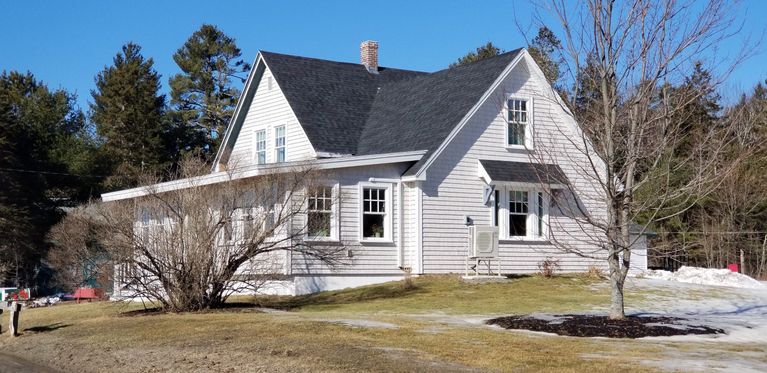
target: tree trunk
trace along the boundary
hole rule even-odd
[[[610,319],[625,319],[624,302],[624,288],[625,276],[622,275],[620,264],[620,252],[616,247],[612,247],[609,255],[608,262],[610,274],[610,282],[611,300],[609,316]]]

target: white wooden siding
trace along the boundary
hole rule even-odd
[[[266,130],[267,138],[267,163],[275,162],[275,148],[274,127],[286,125],[286,161],[297,161],[315,158],[316,155],[312,146],[294,114],[289,104],[268,68],[266,68],[247,113],[238,136],[233,147],[228,167],[240,167],[255,164],[255,133],[259,130]],[[268,81],[272,79],[272,86],[270,91]]]
[[[292,254],[292,274],[310,274],[402,274],[397,265],[400,233],[398,225],[400,202],[400,195],[396,184],[390,184],[392,199],[392,211],[388,212],[392,215],[392,243],[360,243],[359,237],[360,221],[360,209],[359,182],[366,182],[371,178],[392,178],[397,179],[408,168],[410,164],[393,164],[370,167],[358,167],[339,170],[328,174],[324,177],[339,183],[341,195],[339,225],[341,243],[346,251],[350,251],[352,256],[346,259],[346,265],[329,268],[318,261],[300,254]]]
[[[470,215],[476,225],[491,225],[491,209],[483,204],[483,183],[477,176],[478,159],[526,162],[541,161],[558,164],[579,191],[584,191],[583,195],[579,195],[586,207],[598,217],[603,215],[601,201],[597,198],[595,180],[583,176],[585,156],[574,146],[576,134],[562,119],[561,108],[557,106],[548,90],[548,86],[537,77],[525,63],[520,63],[469,121],[426,172],[427,179],[424,183],[423,210],[423,273],[463,272],[467,247],[467,229],[464,225],[463,216]],[[535,272],[539,262],[547,257],[559,259],[562,271],[581,271],[592,265],[603,266],[604,261],[596,261],[565,253],[551,245],[515,243],[502,241],[500,251],[503,272]],[[536,156],[532,159],[526,150],[506,149],[506,122],[503,111],[504,100],[508,95],[534,98],[533,126]],[[596,247],[573,219],[559,214],[552,208],[550,220],[552,234],[561,242],[587,249]]]

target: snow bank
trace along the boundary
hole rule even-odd
[[[764,284],[748,276],[725,269],[713,269],[682,266],[678,271],[672,272],[660,270],[647,270],[637,275],[637,277],[644,278],[704,285],[722,286],[742,288],[748,288],[757,289],[766,288]]]

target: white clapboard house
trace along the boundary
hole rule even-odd
[[[242,175],[257,176],[259,168],[286,167],[311,160],[324,169],[332,169],[336,178],[330,186],[335,194],[343,191],[344,199],[334,208],[325,239],[342,242],[349,247],[350,264],[331,270],[309,266],[298,255],[286,255],[281,268],[283,293],[298,294],[402,279],[404,268],[415,274],[466,273],[471,249],[487,249],[491,271],[505,274],[537,272],[540,261],[550,258],[557,260],[563,272],[586,271],[592,264],[604,268],[605,262],[562,250],[563,245],[598,254],[599,250],[589,236],[599,235],[561,207],[569,201],[555,203],[554,195],[571,201],[596,219],[605,216],[604,202],[593,170],[601,166],[590,163],[582,148],[588,146],[578,126],[527,51],[519,49],[465,65],[427,73],[378,66],[378,42],[368,41],[361,43],[361,63],[338,62],[262,51],[258,54],[218,153],[211,175],[220,174],[236,161],[237,167],[256,170]],[[497,227],[497,232],[478,243],[490,248],[471,248],[469,224],[478,227]],[[631,264],[639,269],[646,267],[646,242],[638,238]],[[103,194],[104,201],[141,197],[145,187]]]

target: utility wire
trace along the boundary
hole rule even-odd
[[[96,175],[91,175],[77,174],[57,172],[48,171],[30,170],[11,168],[6,168],[0,167],[0,172],[18,172],[22,173],[43,174],[52,175],[67,176],[89,178],[101,178],[106,176]]]
[[[767,233],[767,231],[710,231],[706,232],[700,231],[672,231],[668,232],[662,232],[660,233],[681,234],[762,234]]]

